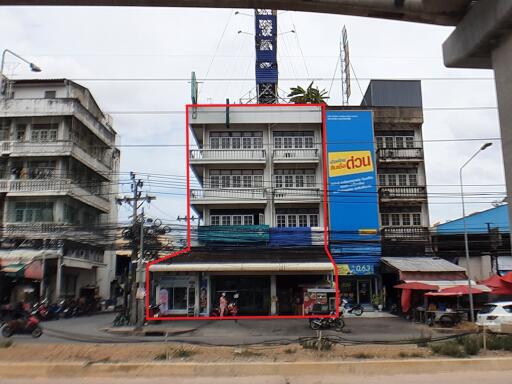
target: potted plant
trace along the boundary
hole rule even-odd
[[[373,306],[379,310],[377,311],[382,311],[384,304],[384,297],[383,292],[379,292],[381,293],[375,293],[372,297],[372,304],[375,305]]]

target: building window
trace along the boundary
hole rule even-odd
[[[209,171],[210,179],[209,188],[215,189],[220,188],[261,188],[263,184],[263,170],[225,170],[213,169]]]
[[[16,126],[16,130],[15,137],[16,141],[21,142],[25,141],[26,135],[26,124],[17,124]]]
[[[274,148],[279,149],[283,148],[286,149],[295,149],[310,148],[314,148],[314,131],[273,131],[274,143]]]
[[[402,225],[405,226],[409,226],[411,225],[410,216],[407,212],[406,214],[402,214]]]
[[[379,180],[379,185],[382,186],[418,186],[417,178],[417,174],[409,173],[393,173],[391,174],[378,174]],[[405,170],[397,170],[397,172],[408,172]]]
[[[311,227],[315,227],[319,226],[318,215],[316,214],[312,214],[308,216],[309,218],[309,226]]]
[[[274,177],[274,183],[276,188],[282,188],[284,183],[284,188],[302,188],[306,187],[311,188],[316,188],[315,177],[315,170],[311,169],[276,169]]]
[[[414,148],[414,137],[412,133],[410,135],[406,135],[386,136],[376,136],[377,148]]]
[[[401,174],[399,174],[398,177],[398,182],[399,186],[407,186],[407,175]]]
[[[413,225],[416,226],[421,226],[421,215],[418,213],[414,213],[412,214],[413,218]]]
[[[14,222],[22,222],[26,223],[35,222],[53,222],[53,202],[16,202],[14,206],[14,211],[11,217]]]
[[[44,96],[45,99],[51,99],[56,98],[56,91],[45,91]]]
[[[391,214],[391,225],[394,226],[400,226],[400,215],[398,214]]]
[[[262,139],[263,133],[259,131],[249,131],[245,132],[229,131],[213,131],[215,132],[210,132],[209,137],[210,148],[215,149],[241,149],[239,148],[248,149],[259,149],[263,147]]]
[[[387,214],[381,214],[381,225],[384,226],[389,226],[390,224],[389,219],[389,215]]]
[[[36,142],[42,142],[57,141],[57,137],[58,125],[56,124],[35,124],[32,126],[31,137],[31,141]]]
[[[388,185],[391,186],[396,186],[397,184],[396,175],[394,174],[389,174],[388,177]]]
[[[220,226],[218,225],[227,226],[253,225],[254,225],[254,219],[253,215],[234,214],[236,215],[210,215],[210,225],[213,226]]]
[[[318,213],[318,209],[283,209],[279,208],[281,209],[276,209],[276,217],[277,227],[317,227],[319,222]]]
[[[409,185],[412,186],[417,186],[418,184],[417,179],[417,175],[415,174],[410,174],[408,175],[409,181]]]

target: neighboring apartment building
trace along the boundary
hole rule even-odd
[[[116,146],[116,136],[110,116],[102,112],[88,89],[72,81],[64,79],[40,80],[6,80],[8,81],[6,94],[0,98],[0,136],[1,144],[0,171],[0,206],[2,210],[2,237],[0,254],[3,301],[35,300],[41,295],[53,300],[62,297],[77,297],[81,288],[98,288],[99,295],[105,298],[110,297],[110,284],[115,274],[115,253],[114,246],[117,211],[115,200],[117,192],[120,153]]]
[[[421,256],[431,252],[429,230],[429,217],[422,128],[423,116],[421,81],[371,80],[361,105],[372,109],[374,116],[374,131],[376,143],[377,165],[379,192],[379,204],[383,244],[383,256]]]

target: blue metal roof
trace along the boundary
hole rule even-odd
[[[480,212],[477,212],[470,215],[466,216],[466,220],[467,232],[475,234],[488,232],[488,222],[490,227],[491,228],[499,228],[499,231],[505,233],[510,231],[508,213],[508,204],[507,204]],[[443,234],[458,234],[464,232],[464,226],[463,219],[461,218],[436,226],[436,232]]]

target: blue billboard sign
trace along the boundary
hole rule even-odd
[[[349,264],[353,265],[378,263],[381,252],[379,229],[378,197],[376,171],[376,165],[372,111],[338,110],[326,111],[327,163],[330,248],[334,258],[338,264]]]

